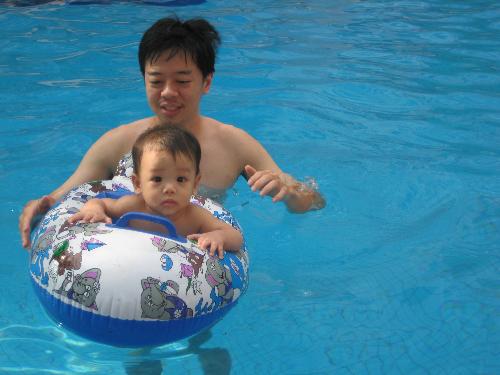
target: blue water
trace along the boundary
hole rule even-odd
[[[228,374],[500,374],[500,38],[500,6],[494,1],[243,1],[183,1],[162,7],[137,1],[66,5],[62,2],[23,7],[0,3],[0,231],[2,242],[0,269],[0,374],[56,373],[121,374],[143,368],[148,373]],[[251,257],[251,288],[235,309],[207,334],[147,352],[113,348],[86,341],[55,326],[40,307],[30,285],[27,253],[21,249],[16,220],[25,201],[51,191],[74,170],[85,151],[104,130],[149,115],[135,53],[142,33],[157,18],[174,12],[182,17],[203,16],[215,24],[223,37],[212,91],[203,101],[203,113],[245,129],[262,142],[282,168],[302,179],[314,176],[329,204],[325,209],[305,215],[290,215],[283,207],[253,195],[241,180],[234,188],[226,204],[244,227]]]

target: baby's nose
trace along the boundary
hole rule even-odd
[[[163,192],[166,193],[171,193],[175,192],[175,188],[174,184],[170,183],[166,183],[163,188]]]

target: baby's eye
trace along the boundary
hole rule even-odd
[[[178,176],[180,177],[177,177],[177,182],[182,183],[187,181],[187,178],[182,176]]]
[[[159,176],[155,176],[151,178],[152,181],[158,183],[162,181],[162,178]]]

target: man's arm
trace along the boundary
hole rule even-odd
[[[312,187],[298,181],[290,175],[283,172],[262,145],[247,133],[240,129],[234,128],[236,142],[234,142],[235,146],[235,150],[240,156],[240,160],[243,166],[243,174],[247,178],[248,184],[253,191],[258,191],[261,196],[269,196],[273,198],[273,202],[283,201],[286,205],[289,211],[296,213],[302,213],[311,210],[323,208],[326,204],[324,199],[318,191]]]
[[[275,172],[268,170],[257,171],[253,166],[246,165],[244,170],[248,180],[248,184],[253,191],[259,191],[261,196],[270,195],[273,202],[283,201],[286,205],[289,211],[296,213],[303,213],[310,210],[317,210],[323,208],[326,203],[324,199],[318,191],[304,183],[296,181],[291,175],[281,172]]]
[[[31,224],[34,217],[38,215],[45,214],[56,201],[73,188],[89,181],[106,179],[110,177],[118,159],[122,155],[119,155],[120,147],[121,142],[116,141],[121,138],[122,126],[107,132],[92,145],[83,158],[75,172],[60,186],[48,195],[27,202],[19,218],[19,229],[23,247],[29,248],[31,244],[30,242]]]

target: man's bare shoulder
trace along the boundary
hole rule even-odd
[[[115,156],[120,156],[120,157],[131,149],[135,141],[140,134],[150,126],[151,120],[152,119],[146,118],[126,124],[120,125],[104,133],[96,143],[102,147],[99,148],[104,148],[105,153],[109,153]]]
[[[133,135],[137,136],[150,126],[151,126],[152,118],[144,118],[146,119],[141,119],[130,123],[119,125],[105,133],[105,136],[112,137],[112,138],[119,137],[128,137]]]
[[[234,125],[223,123],[219,121],[212,119],[207,119],[207,127],[208,131],[212,133],[211,135],[215,136],[222,141],[226,143],[234,144],[238,144],[243,142],[247,142],[253,139],[248,133]]]
[[[118,126],[104,133],[91,147],[87,153],[86,157],[95,160],[91,163],[97,163],[106,167],[109,172],[113,173],[117,163],[124,154],[130,151],[137,137],[147,128],[149,119],[143,119],[131,123]]]

